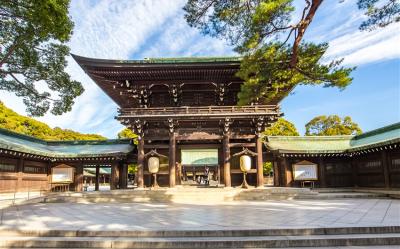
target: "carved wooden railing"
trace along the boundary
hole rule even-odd
[[[280,114],[279,106],[275,105],[254,105],[252,106],[203,106],[195,107],[191,106],[175,107],[167,107],[145,108],[124,108],[119,110],[119,117],[146,116],[181,116],[192,115],[196,116],[209,115],[225,115],[234,114],[238,115],[243,114],[261,114],[259,115],[268,114]]]

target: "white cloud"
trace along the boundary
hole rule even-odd
[[[400,50],[399,46],[400,42],[400,36],[398,31],[400,30],[400,23],[395,23],[385,28],[370,32],[364,31],[358,31],[344,35],[335,39],[330,42],[330,46],[325,56],[327,60],[344,57],[344,65],[359,65],[391,59],[400,58]]]
[[[190,28],[186,22],[183,15],[183,11],[181,9],[174,18],[171,19],[163,25],[161,30],[153,40],[152,38],[152,44],[148,44],[143,51],[140,51],[139,56],[146,57],[157,57],[194,56],[225,56],[234,54],[231,47],[227,45],[226,41],[221,39],[217,39],[207,36],[201,35],[197,29]]]
[[[130,54],[138,50],[146,41],[165,21],[174,16],[177,11],[181,9],[184,1],[154,0],[144,0],[140,1],[120,0],[93,2],[82,0],[80,1],[72,1],[70,10],[75,26],[74,33],[70,42],[71,52],[83,56],[102,58],[127,59]],[[76,101],[72,111],[61,116],[56,116],[49,114],[37,119],[52,125],[84,132],[98,132],[109,137],[115,137],[117,131],[123,128],[114,118],[117,110],[117,106],[82,70],[70,56],[67,70],[72,78],[83,83],[85,91]],[[20,113],[25,114],[25,108],[20,98],[4,93],[0,97],[7,105]],[[108,127],[107,131],[103,127]]]

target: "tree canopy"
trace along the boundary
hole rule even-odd
[[[279,118],[273,125],[269,127],[265,130],[264,135],[271,136],[299,136],[299,134],[294,124],[290,122],[283,118]]]
[[[72,80],[65,70],[67,64],[66,57],[70,51],[66,44],[70,39],[73,28],[73,24],[68,14],[69,0],[2,0],[0,6],[0,90],[10,91],[23,98],[23,101],[27,108],[27,113],[33,116],[43,116],[49,109],[52,114],[57,115],[70,111],[76,97],[82,94],[84,90],[80,82]],[[47,89],[42,92],[38,89]],[[45,83],[45,87],[40,83]]]
[[[318,44],[304,41],[304,34],[312,21],[323,0],[304,0],[304,6],[298,19],[295,18],[295,8],[292,0],[245,0],[241,1],[189,0],[184,7],[186,20],[190,26],[198,28],[205,34],[220,38],[227,39],[243,57],[241,68],[237,75],[245,81],[241,88],[238,104],[243,105],[251,103],[267,103],[276,98],[280,98],[299,84],[316,85],[321,85],[343,89],[352,82],[350,74],[354,68],[346,68],[341,66],[342,59],[334,60],[322,64],[321,59],[329,47],[327,43]],[[378,0],[359,0],[359,7],[364,9],[368,1],[374,7]]]
[[[0,101],[0,128],[6,129],[12,131],[23,134],[46,140],[102,140],[107,139],[101,135],[91,134],[83,134],[67,129],[62,129],[56,126],[54,129],[50,128],[47,124],[38,121],[31,118],[20,115],[8,108]]]
[[[347,116],[342,119],[337,115],[332,115],[328,116],[322,115],[324,116],[318,116],[314,118],[309,122],[305,125],[306,131],[306,135],[317,136],[345,135],[352,135],[361,134],[362,130],[360,128],[358,124],[352,121],[351,117]]]
[[[136,144],[137,140],[136,142],[137,139],[137,136],[131,129],[125,128],[124,129],[120,131],[117,135],[118,138],[121,139],[133,139]]]

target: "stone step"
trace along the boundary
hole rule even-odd
[[[392,233],[388,234],[358,234],[336,235],[318,235],[296,236],[258,236],[236,237],[24,237],[20,236],[16,237],[0,237],[0,248],[97,248],[142,248],[140,249],[151,248],[169,249],[200,248],[273,248],[296,247],[352,246],[393,245],[400,245],[400,233]]]
[[[291,249],[295,248],[304,249],[397,249],[400,247],[397,245],[386,245],[382,246],[343,246],[323,247],[289,247],[279,248],[282,249]],[[90,249],[81,247],[79,248],[68,248],[71,249]],[[264,248],[252,248],[255,249],[272,249],[270,248],[262,247]],[[92,249],[103,249],[101,248],[89,248]],[[23,249],[21,248],[14,248],[14,247],[11,249]],[[247,249],[245,248],[235,248],[238,249]],[[187,249],[191,249],[189,248],[184,248]]]
[[[263,236],[296,236],[319,235],[332,235],[355,234],[400,234],[400,226],[379,226],[377,227],[336,227],[314,228],[287,228],[267,229],[217,230],[115,230],[117,231],[109,230],[22,230],[0,229],[0,237],[138,237],[136,238],[143,237],[240,237]]]
[[[211,203],[216,202],[239,201],[254,201],[277,200],[306,199],[320,199],[324,200],[328,199],[349,198],[388,198],[388,194],[380,193],[340,192],[326,192],[320,193],[304,188],[280,188],[250,189],[230,188],[232,189],[211,189],[189,188],[178,188],[176,189],[140,190],[120,190],[101,192],[79,193],[62,193],[49,195],[42,200],[45,202],[67,202],[90,203],[119,202],[189,202],[193,203],[200,202],[204,202]]]

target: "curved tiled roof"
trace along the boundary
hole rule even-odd
[[[265,146],[271,151],[277,151],[280,153],[337,153],[354,152],[386,145],[400,143],[400,122],[374,130],[355,136],[279,136],[267,136],[266,139]]]
[[[47,141],[24,135],[0,128],[0,149],[1,149],[19,152],[54,158],[90,157],[118,156],[127,154],[133,151],[135,148],[130,139],[118,140],[102,140],[80,141]]]

